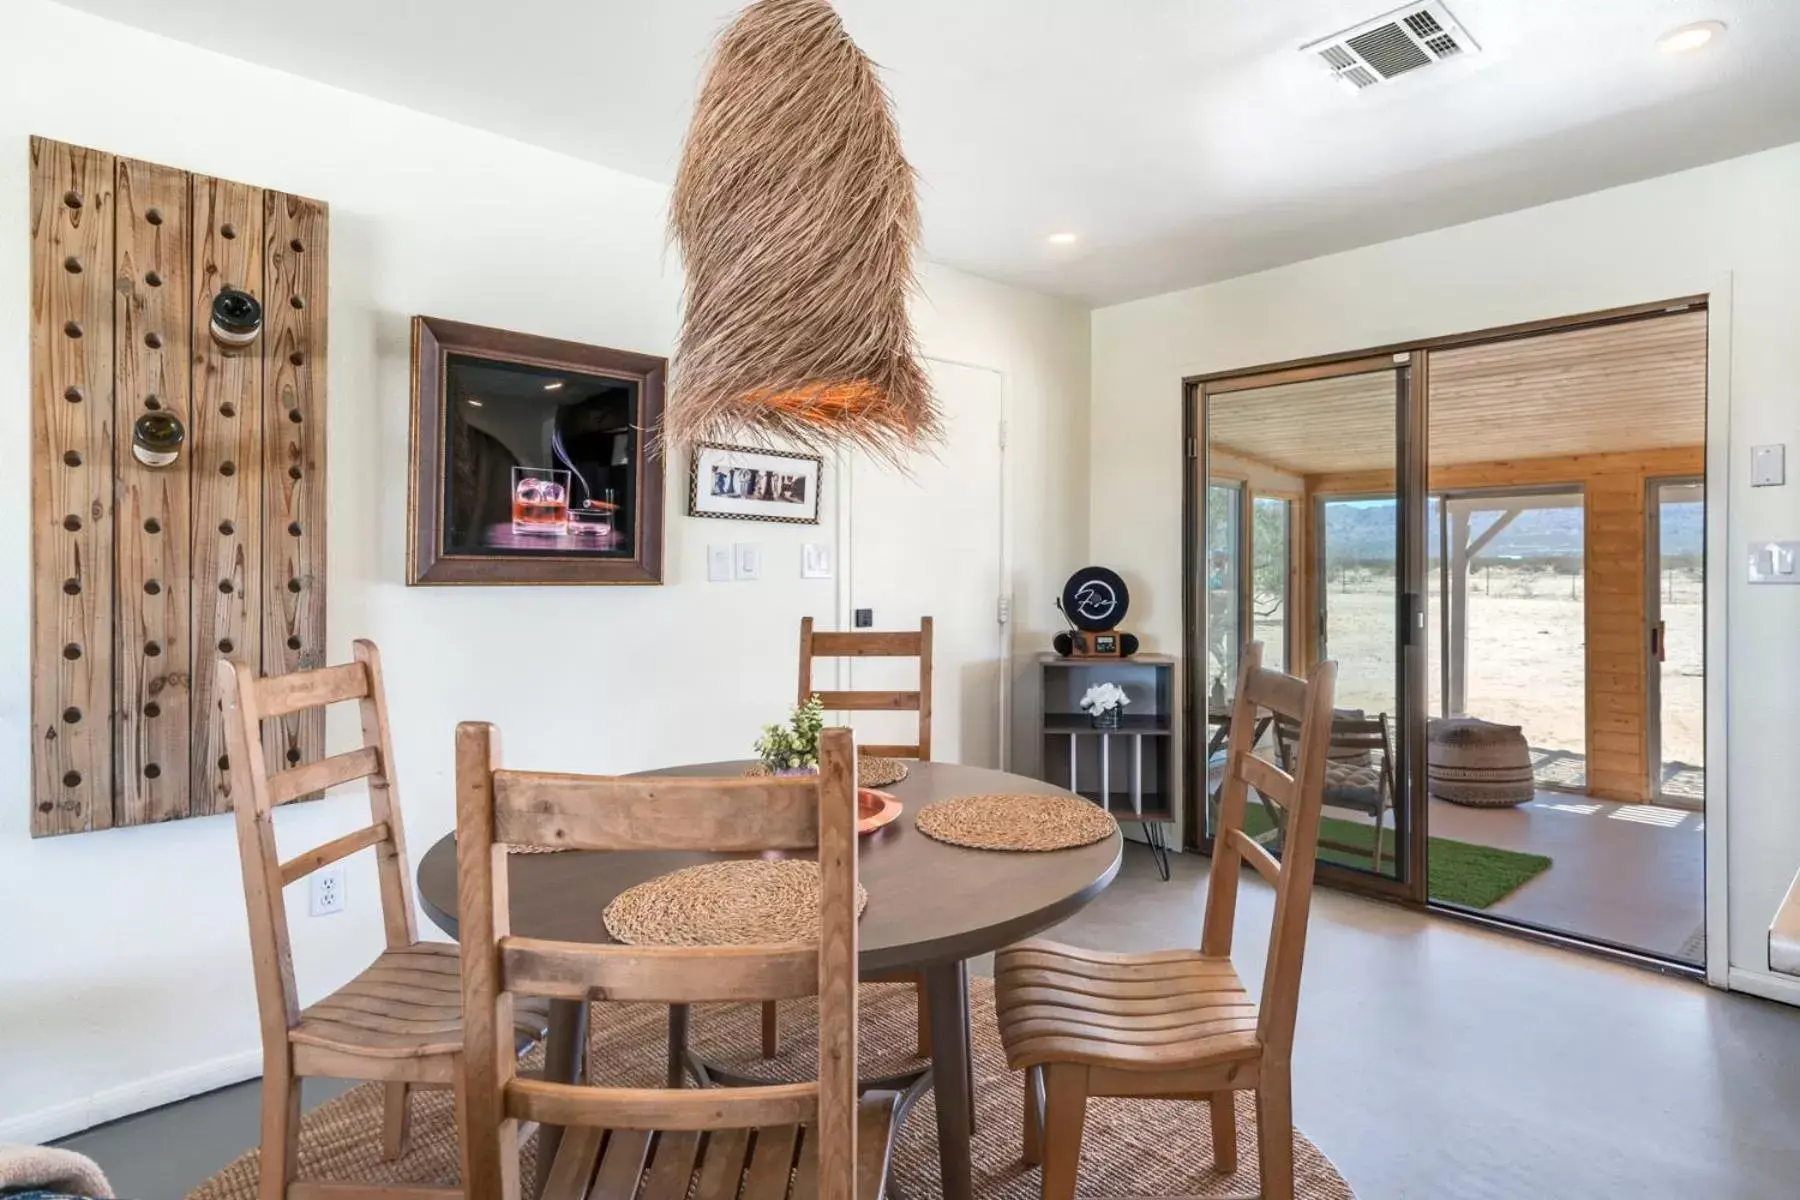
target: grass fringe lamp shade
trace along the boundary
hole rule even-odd
[[[887,94],[871,62],[846,34],[834,9],[822,0],[760,0],[746,9],[720,39],[691,123],[671,201],[671,236],[681,247],[686,274],[686,303],[664,426],[664,441],[674,447],[750,433],[819,449],[851,444],[895,463],[939,434],[939,417],[908,312],[919,223],[914,174],[903,154]]]

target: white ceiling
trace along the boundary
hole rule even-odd
[[[848,30],[887,71],[909,154],[921,176],[928,256],[1000,280],[1101,304],[1207,282],[1800,140],[1800,0],[1447,0],[1484,52],[1350,95],[1297,47],[1396,6],[1391,0],[837,0]],[[66,0],[73,7],[658,180],[670,181],[710,39],[744,0],[306,0]],[[1716,17],[1730,28],[1714,45],[1685,58],[1659,54],[1654,40],[1673,26]],[[1076,246],[1050,247],[1045,234],[1078,231]]]

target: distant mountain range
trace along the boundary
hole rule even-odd
[[[1485,561],[1579,557],[1583,550],[1583,510],[1578,507],[1536,508],[1522,513],[1480,551],[1479,559]],[[1393,502],[1359,501],[1328,504],[1324,515],[1328,559],[1364,562],[1392,562],[1395,556],[1395,506]],[[1667,505],[1663,514],[1663,554],[1675,557],[1698,557],[1704,549],[1704,506],[1695,503]],[[1493,523],[1496,513],[1483,510],[1472,517],[1472,531],[1478,533]],[[1434,555],[1439,536],[1434,508],[1427,535]]]

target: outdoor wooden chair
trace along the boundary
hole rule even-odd
[[[1314,869],[1336,664],[1322,662],[1307,681],[1261,668],[1261,644],[1252,644],[1243,658],[1229,738],[1230,756],[1210,877],[1201,949],[1133,954],[1107,954],[1036,939],[1000,952],[996,964],[996,1004],[1009,1065],[1026,1071],[1024,1153],[1026,1163],[1041,1163],[1043,1200],[1069,1200],[1074,1196],[1088,1098],[1109,1096],[1208,1101],[1217,1170],[1236,1171],[1237,1149],[1233,1092],[1254,1089],[1258,1116],[1258,1146],[1263,1200],[1292,1200],[1295,1194],[1290,1065]],[[1232,964],[1231,951],[1240,866],[1250,864],[1275,890],[1274,915],[1260,1000],[1251,998]],[[1301,731],[1295,775],[1251,753],[1258,706],[1297,719]],[[1253,786],[1287,809],[1287,837],[1280,861],[1243,832],[1246,798]]]
[[[410,1089],[457,1087],[462,1049],[458,955],[455,944],[419,941],[392,754],[379,654],[372,641],[357,640],[351,663],[267,679],[234,660],[218,663],[218,681],[247,905],[264,1057],[259,1200],[318,1195],[323,1185],[297,1179],[300,1079],[321,1076],[385,1082],[383,1154],[392,1161],[406,1148]],[[342,988],[303,1010],[298,1005],[283,888],[366,847],[375,849],[387,947],[370,967]],[[262,720],[351,700],[361,707],[362,744],[358,749],[271,773],[261,732]],[[361,780],[369,790],[370,825],[282,861],[277,854],[273,809],[326,788]],[[383,1186],[358,1193],[395,1200],[463,1195],[458,1188]],[[520,1052],[544,1034],[542,1011],[522,1014],[514,1046]]]
[[[804,704],[816,693],[827,711],[917,711],[918,717],[917,742],[910,744],[873,744],[860,747],[860,754],[872,757],[906,758],[929,762],[931,753],[933,618],[923,617],[918,631],[884,631],[816,632],[812,616],[801,619],[798,703]],[[815,691],[814,664],[818,658],[864,658],[868,657],[917,658],[919,687],[914,691]],[[868,982],[912,982],[915,991],[917,1052],[922,1058],[931,1056],[929,1012],[923,978],[911,973],[894,976],[872,977]],[[772,1003],[762,1006],[762,1055],[772,1059],[779,1053],[780,1038],[778,1006]]]
[[[519,1125],[528,1120],[565,1127],[546,1179],[542,1200],[682,1200],[784,1200],[879,1200],[884,1190],[899,1097],[890,1091],[857,1096],[857,813],[852,735],[843,728],[823,733],[820,776],[786,779],[611,778],[501,770],[497,730],[467,722],[456,731],[457,825],[467,1127],[464,1139],[464,1182],[479,1200],[520,1200]],[[643,946],[547,941],[511,936],[506,882],[508,842],[602,851],[676,850],[735,853],[816,848],[822,870],[818,944],[719,947]],[[817,1081],[731,1088],[619,1088],[516,1078],[508,1031],[518,993],[585,1002],[592,997],[672,1005],[818,996],[820,1033]]]
[[[1370,868],[1380,874],[1383,866],[1386,814],[1397,805],[1392,738],[1386,713],[1368,716],[1340,711],[1333,714],[1323,797],[1323,805],[1365,813],[1374,819]],[[1299,737],[1299,722],[1279,714],[1274,722],[1279,764],[1291,771]],[[1365,852],[1363,847],[1321,836],[1319,847],[1357,855]]]

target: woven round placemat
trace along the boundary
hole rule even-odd
[[[895,758],[863,756],[858,759],[858,785],[867,788],[882,788],[901,782],[907,778],[909,769],[904,761]]]
[[[1012,851],[1048,851],[1085,846],[1104,839],[1118,830],[1116,820],[1100,807],[1077,797],[1033,794],[980,794],[936,802],[923,808],[915,818],[918,830],[936,840],[969,848]]]
[[[620,893],[602,914],[607,931],[617,940],[626,944],[704,946],[773,944],[818,941],[821,877],[816,861],[747,859],[701,864],[652,879]],[[867,905],[867,891],[858,885],[857,908],[859,916]]]
[[[908,776],[908,767],[902,760],[878,757],[860,757],[858,765],[858,786],[865,788],[882,788],[902,781]],[[742,773],[747,777],[764,777],[770,774],[769,768],[761,762],[749,765]]]

